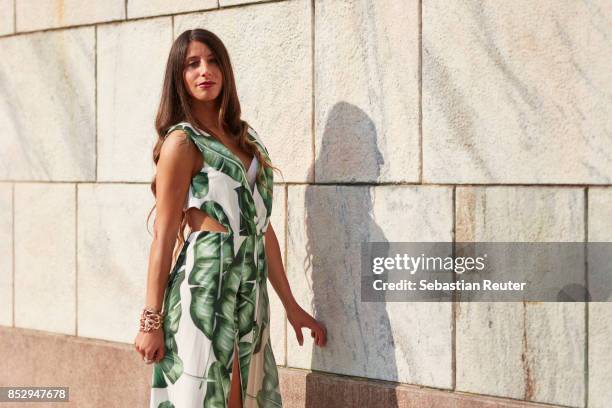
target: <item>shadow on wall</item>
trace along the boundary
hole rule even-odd
[[[387,242],[383,232],[373,219],[371,189],[367,186],[310,185],[306,188],[304,205],[307,253],[302,270],[312,273],[312,308],[315,318],[324,322],[328,332],[327,345],[323,348],[313,345],[311,365],[313,371],[321,371],[394,381],[398,378],[393,335],[385,302],[361,303],[361,243],[370,241]],[[367,180],[375,182],[380,174],[383,158],[377,147],[377,133],[374,123],[361,109],[351,104],[343,102],[335,105],[328,116],[321,139],[321,146],[315,164],[317,182],[351,182]],[[358,392],[358,386],[354,392],[335,388],[327,389],[315,375],[309,374],[306,380],[306,407],[331,407],[358,406],[397,407],[395,392],[388,392],[383,402],[379,393],[376,401],[368,401],[368,396]]]

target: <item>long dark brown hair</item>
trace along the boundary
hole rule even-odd
[[[161,97],[155,121],[155,127],[158,138],[153,150],[153,162],[157,165],[167,130],[173,125],[183,121],[189,122],[198,128],[212,134],[206,124],[202,123],[193,115],[191,103],[193,98],[185,87],[183,75],[188,47],[191,41],[198,41],[208,46],[212,53],[216,58],[222,74],[222,89],[216,101],[219,108],[217,120],[217,128],[221,129],[232,138],[237,138],[239,146],[248,153],[257,157],[259,164],[256,178],[260,183],[265,168],[281,171],[265,160],[258,148],[248,138],[248,123],[241,119],[241,110],[236,88],[234,76],[228,52],[222,41],[212,31],[197,28],[185,31],[176,38],[170,50],[165,72]],[[184,243],[184,234],[187,223],[184,210],[182,213],[180,227],[177,236],[178,244],[173,253],[173,260],[179,249]],[[156,177],[154,176],[151,185],[152,194],[156,197]],[[157,205],[154,205],[147,217],[147,231],[150,216]]]

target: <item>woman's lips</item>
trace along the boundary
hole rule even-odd
[[[208,82],[197,85],[199,88],[206,89],[212,87],[214,84],[214,82]]]

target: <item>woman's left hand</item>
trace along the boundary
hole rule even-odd
[[[311,329],[311,337],[313,337],[316,345],[324,347],[326,343],[326,327],[316,320],[296,303],[286,309],[288,321],[294,328],[299,345],[302,346],[303,342],[302,327],[306,327]]]

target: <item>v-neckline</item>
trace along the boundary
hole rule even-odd
[[[195,126],[194,126],[198,131],[205,135],[206,135],[211,138],[217,143],[221,145],[228,153],[234,157],[234,159],[238,161],[242,167],[246,176],[248,173],[247,167],[246,166],[243,162],[238,155],[237,155],[228,147],[215,136]],[[251,167],[256,156],[254,154],[250,164],[248,168],[250,170]]]
[[[247,174],[249,174],[249,171],[250,173],[252,166],[253,168],[253,165],[257,159],[255,155],[253,155],[253,158],[252,156],[251,162],[247,171]]]

